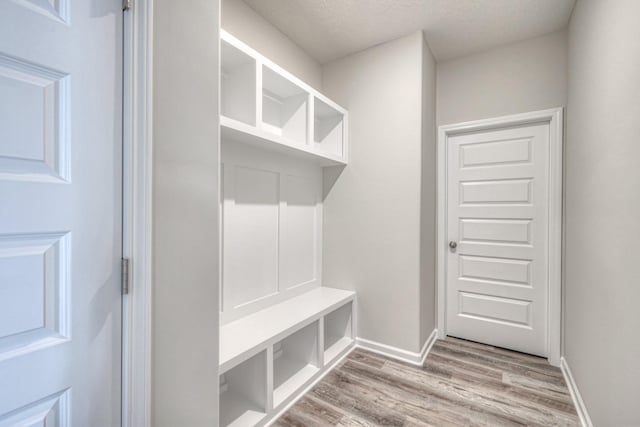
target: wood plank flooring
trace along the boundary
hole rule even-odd
[[[545,359],[458,339],[448,337],[436,342],[421,368],[361,350],[355,350],[337,367],[273,424],[278,427],[317,426],[515,426],[579,426],[579,421],[569,393],[560,370],[549,365]]]

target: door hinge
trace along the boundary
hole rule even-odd
[[[129,280],[130,260],[127,258],[122,258],[121,263],[121,274],[122,294],[125,295],[129,293]]]
[[[133,0],[123,0],[123,6],[122,4],[123,10],[123,11],[127,11],[131,9],[133,6]]]

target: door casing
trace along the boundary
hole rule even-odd
[[[152,170],[153,150],[152,143],[153,32],[154,0],[136,0],[124,14],[123,107],[123,257],[131,259],[129,275],[129,293],[123,296],[122,343],[122,426],[150,427],[151,423],[151,340],[152,305],[151,282],[152,192]]]
[[[549,270],[548,330],[547,357],[552,366],[560,366],[562,317],[562,200],[563,176],[563,108],[555,108],[546,110],[440,126],[438,130],[437,161],[437,271],[437,328],[439,338],[444,338],[447,333],[446,320],[447,218],[447,142],[449,137],[462,133],[498,129],[512,126],[545,123],[549,123],[550,133],[549,138],[550,148],[549,171]]]

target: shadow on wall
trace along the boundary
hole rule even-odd
[[[322,200],[324,201],[328,195],[340,176],[344,170],[346,166],[344,165],[337,165],[337,166],[324,167],[323,178],[323,193]]]

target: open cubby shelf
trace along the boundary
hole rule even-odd
[[[275,408],[278,406],[288,397],[301,387],[319,371],[318,342],[318,338],[319,320],[289,336],[275,344],[273,348],[274,362],[274,394],[273,399]]]
[[[275,64],[225,31],[221,31],[221,138],[236,142],[246,143],[266,149],[305,158],[324,166],[347,165],[347,111],[314,89]]]
[[[228,42],[221,40],[221,93],[220,106],[222,115],[245,124],[255,126],[256,124],[256,60]]]
[[[334,364],[354,347],[352,315],[355,292],[325,287],[319,287],[305,293],[222,326],[220,332],[220,340],[221,426],[245,426],[264,425]]]
[[[308,106],[309,94],[303,89],[268,67],[263,66],[262,77],[262,127],[267,131],[284,138],[294,145],[307,145],[308,113]]]
[[[266,351],[262,351],[220,376],[220,425],[224,427],[233,426],[242,427],[256,425],[267,415],[267,362]]]
[[[343,142],[345,114],[318,98],[314,96],[314,146],[320,152],[342,157],[344,153],[344,146]]]
[[[350,346],[353,341],[352,328],[352,303],[348,303],[326,315],[324,319],[324,361],[330,362],[340,355],[344,350]]]

